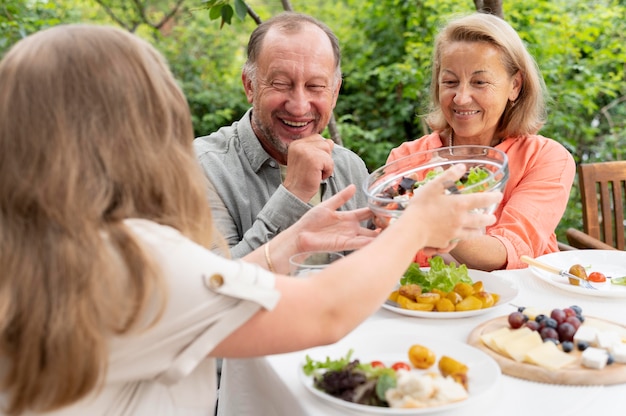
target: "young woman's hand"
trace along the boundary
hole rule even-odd
[[[452,250],[459,241],[484,234],[484,230],[486,226],[494,223],[496,219],[494,215],[480,213],[481,209],[497,203],[502,199],[502,194],[498,192],[487,192],[468,194],[451,194],[444,191],[464,174],[466,169],[464,165],[460,164],[452,167],[431,181],[416,190],[403,216],[413,217],[416,224],[416,231],[425,237],[427,255],[436,252],[446,252]]]

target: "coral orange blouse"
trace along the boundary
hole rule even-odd
[[[575,175],[575,163],[573,157],[564,146],[554,140],[538,135],[529,135],[521,137],[508,137],[495,147],[508,154],[510,176],[505,188],[502,201],[495,213],[497,219],[496,223],[486,229],[487,234],[500,240],[505,246],[507,253],[507,262],[506,269],[515,269],[527,267],[518,259],[524,254],[533,257],[558,251],[555,230],[566,208]],[[390,152],[387,163],[416,152],[438,148],[444,146],[438,132],[434,132],[419,139],[404,143]],[[423,266],[428,266],[427,257],[420,251],[415,260]]]

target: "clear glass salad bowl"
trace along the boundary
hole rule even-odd
[[[363,185],[367,197],[368,205],[375,215],[376,225],[384,228],[392,221],[401,215],[413,194],[413,190],[452,166],[459,163],[464,163],[469,171],[454,186],[449,188],[448,192],[455,193],[465,193],[495,191],[503,191],[509,176],[508,157],[502,150],[486,146],[469,145],[465,146],[444,147],[415,153],[392,162],[373,171]],[[497,203],[484,210],[489,213],[493,213],[497,207]]]

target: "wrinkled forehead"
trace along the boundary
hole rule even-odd
[[[336,68],[336,62],[331,43],[325,33],[320,29],[312,25],[308,26],[291,34],[287,34],[277,29],[267,33],[263,43],[258,61],[258,65],[261,72],[267,72],[286,71],[292,73],[308,73],[313,72],[319,75],[333,76]]]
[[[277,25],[270,28],[264,38],[260,50],[262,56],[275,51],[279,51],[310,56],[312,58],[318,56],[331,57],[335,65],[337,64],[334,54],[332,44],[326,33],[320,28],[313,24],[305,22],[301,22],[297,25]]]

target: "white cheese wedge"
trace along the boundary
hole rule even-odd
[[[596,347],[604,349],[608,349],[614,344],[621,342],[621,337],[617,331],[598,331],[596,335]]]
[[[603,369],[607,365],[608,357],[608,352],[603,349],[593,347],[589,347],[583,351],[582,358],[582,365],[589,368],[598,369]]]
[[[609,349],[610,352],[613,357],[615,362],[618,363],[622,363],[622,364],[626,363],[626,344],[625,344],[621,342],[620,343],[616,343],[612,345]]]
[[[547,341],[527,352],[524,358],[524,361],[537,365],[552,371],[558,370],[574,362],[577,359],[573,356],[560,350],[553,342]]]
[[[596,341],[598,330],[593,327],[585,325],[581,325],[576,332],[574,336],[574,343],[576,344],[582,341],[587,343],[591,346],[596,346]]]
[[[504,348],[509,357],[518,362],[522,362],[528,351],[536,347],[541,345],[543,341],[539,333],[535,331],[531,331],[519,338],[516,338],[511,341],[507,342]]]

